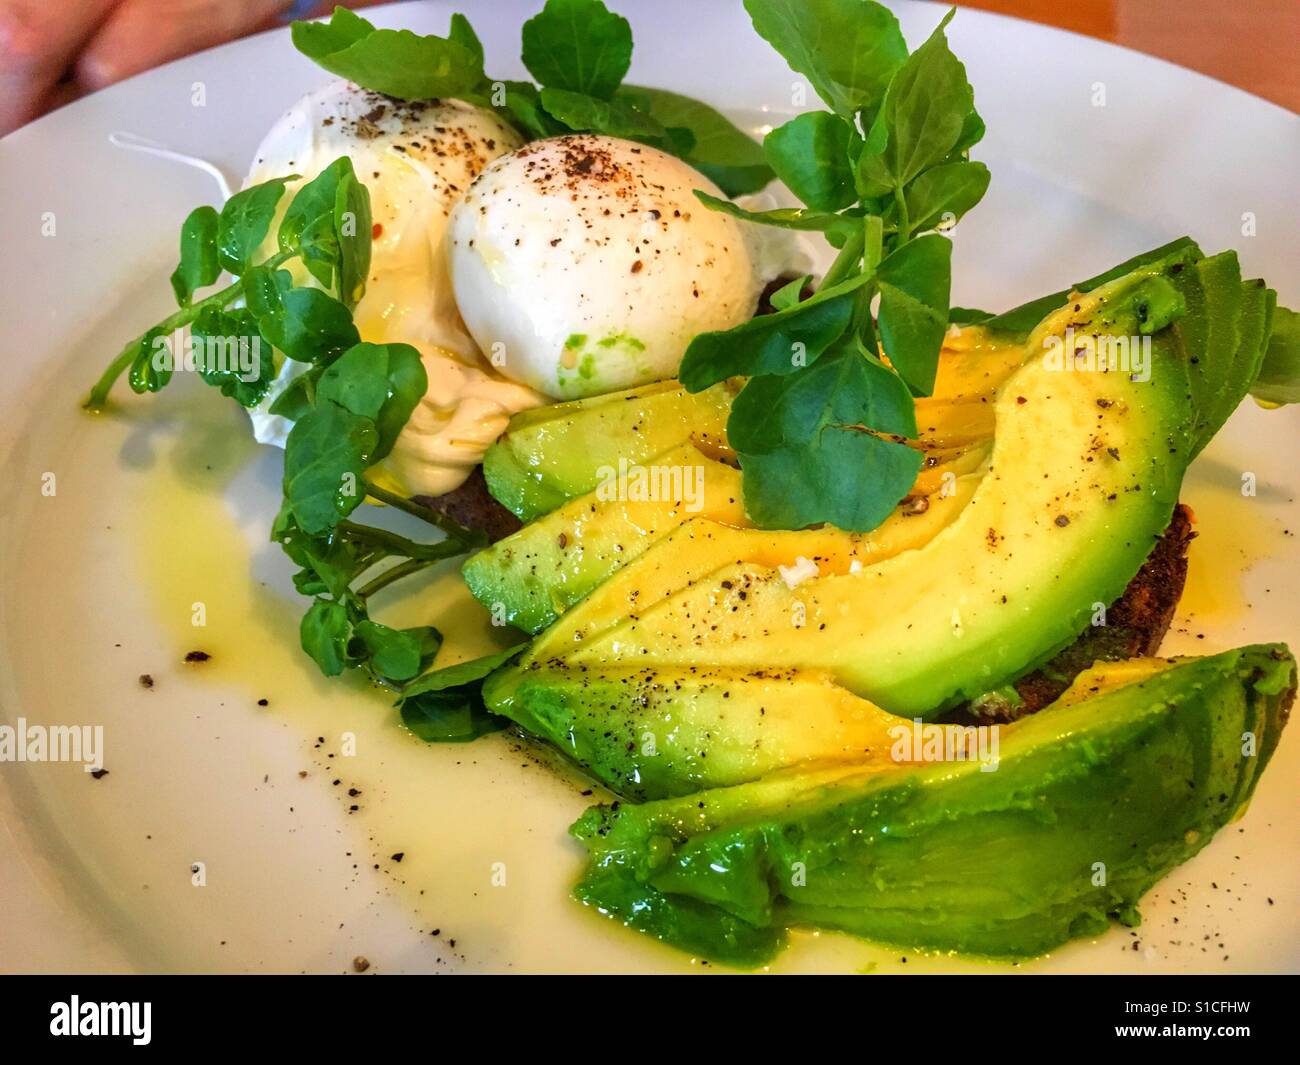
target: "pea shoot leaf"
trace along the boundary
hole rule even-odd
[[[217,247],[220,265],[233,274],[243,275],[266,236],[287,183],[297,179],[297,174],[275,178],[235,193],[224,205],[218,218]]]
[[[794,230],[823,232],[834,246],[841,246],[849,233],[861,231],[861,219],[850,214],[837,214],[798,208],[778,208],[765,211],[748,210],[729,200],[720,199],[700,190],[695,190],[695,196],[708,207],[750,222]]]
[[[858,190],[863,197],[879,197],[902,189],[925,170],[946,160],[960,140],[973,107],[973,93],[962,64],[949,49],[944,30],[951,16],[950,11],[926,42],[906,59],[889,84],[882,103],[867,134],[857,168]]]
[[[625,86],[617,92],[616,99],[630,102],[651,116],[664,128],[689,131],[691,144],[681,157],[716,183],[728,197],[755,192],[765,187],[775,176],[764,154],[763,146],[716,109],[698,100],[661,89]]]
[[[465,20],[453,24],[450,36],[419,35],[407,30],[376,29],[371,23],[344,8],[336,8],[329,23],[293,22],[291,32],[295,47],[328,71],[371,90],[405,100],[422,100],[447,97],[460,98],[481,96],[487,87],[481,46]]]
[[[543,86],[608,100],[618,88],[629,67],[632,50],[632,30],[626,19],[609,11],[601,0],[548,0],[541,12],[522,25],[522,59],[526,68]]]
[[[866,283],[868,276],[861,274],[831,288],[821,290],[810,299],[788,309],[771,314],[758,316],[730,330],[698,334],[689,344],[679,370],[679,380],[688,391],[697,392],[729,377],[740,375],[788,375],[815,361],[829,345],[841,336],[848,327],[853,311],[852,293]]]
[[[353,632],[346,605],[342,602],[317,597],[300,622],[300,642],[303,649],[316,663],[326,676],[338,676],[350,662],[347,646]]]
[[[878,327],[881,343],[894,368],[915,394],[925,396],[932,392],[943,340],[948,327],[951,242],[945,237],[929,233],[895,249],[880,265],[876,275],[880,298]]]
[[[785,377],[762,376],[751,379],[735,400],[728,425],[728,437],[740,456],[746,513],[762,528],[798,529],[825,522],[849,531],[866,531],[876,527],[910,489],[924,459],[919,451],[885,437],[916,435],[914,408],[908,388],[895,374],[849,342],[839,344],[810,366]]]
[[[937,166],[920,174],[907,188],[905,198],[912,232],[922,232],[955,223],[981,200],[989,184],[990,176],[988,169],[983,163],[971,161],[958,161]]]
[[[178,304],[184,307],[189,305],[196,290],[214,283],[220,275],[221,269],[217,248],[219,213],[212,206],[200,206],[192,211],[183,223],[180,238],[180,262],[169,279]]]
[[[359,336],[345,306],[319,290],[310,288],[295,288],[284,294],[280,315],[271,321],[269,339],[288,356],[299,361],[325,362],[357,343]]]
[[[211,305],[202,311],[192,327],[191,335],[196,347],[196,368],[205,382],[246,407],[256,406],[269,391],[275,372],[272,345],[264,342],[255,317],[245,308],[226,311]]]
[[[525,648],[515,647],[488,656],[436,670],[418,678],[404,688],[399,704],[403,723],[416,735],[427,742],[463,742],[504,727],[509,721],[489,713],[484,706],[481,694],[483,680],[493,671],[517,657]]]
[[[378,442],[378,432],[372,419],[351,412],[331,401],[320,403],[295,423],[286,440],[284,479],[284,495],[296,522],[304,532],[314,535],[326,532],[357,508],[364,496],[363,476]]]
[[[798,198],[816,211],[837,212],[853,203],[857,199],[850,155],[853,143],[861,140],[849,122],[829,112],[818,111],[803,114],[771,131],[764,142],[764,152],[775,173]]]
[[[427,390],[427,375],[419,352],[410,345],[358,343],[325,369],[316,384],[316,403],[332,402],[353,413],[370,419],[376,426],[378,441],[371,455],[371,462],[377,461],[390,452],[398,434]]]
[[[573,131],[591,131],[620,138],[644,141],[664,142],[669,138],[668,130],[651,115],[624,100],[617,99],[607,100],[591,95],[555,87],[547,86],[540,91],[540,102],[548,114]]]
[[[895,16],[883,5],[856,0],[744,0],[756,31],[782,55],[793,70],[806,76],[817,94],[839,115],[851,120],[860,109],[872,107],[880,101],[892,76],[907,56],[907,47]]]

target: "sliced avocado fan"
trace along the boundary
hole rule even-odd
[[[1180,246],[1171,254],[1072,298],[1037,326],[1022,348],[1023,364],[1001,384],[994,406],[994,448],[968,500],[933,537],[844,571],[833,565],[791,576],[755,545],[751,532],[713,522],[695,531],[701,565],[683,528],[620,568],[542,633],[514,665],[488,679],[483,690],[488,708],[535,729],[544,718],[559,728],[622,736],[630,754],[603,779],[617,788],[642,777],[635,737],[659,734],[671,716],[652,692],[672,689],[684,674],[732,678],[777,669],[825,678],[885,712],[928,718],[1022,677],[1073,642],[1128,585],[1167,526],[1189,463],[1245,393],[1258,371],[1273,298],[1270,289],[1240,280],[1231,254],[1205,259],[1192,247]],[[1117,367],[1103,356],[1082,370],[1064,345],[1085,338],[1123,337],[1141,363]],[[657,786],[672,795],[700,783],[659,774]],[[722,718],[697,722],[706,738],[728,734]],[[751,696],[742,686],[731,685],[728,714]],[[766,721],[765,732],[779,734],[781,722]],[[599,689],[601,700],[579,698]],[[746,704],[747,715],[766,708]]]
[[[924,764],[840,763],[775,773],[753,783],[640,805],[617,804],[589,809],[571,830],[591,855],[575,894],[583,903],[632,928],[706,959],[740,967],[759,966],[775,957],[792,926],[838,929],[893,946],[1012,958],[1040,955],[1074,938],[1100,935],[1112,920],[1136,926],[1138,900],[1159,878],[1203,848],[1217,831],[1243,811],[1276,745],[1295,694],[1296,662],[1283,645],[1257,645],[1201,659],[1114,663],[1084,674],[1056,704],[1013,725],[978,729],[986,738],[974,746],[985,758]],[[900,724],[900,745],[920,725]]]

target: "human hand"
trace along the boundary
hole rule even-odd
[[[294,0],[0,0],[0,136],[65,102],[167,61],[279,24],[277,19],[296,7]]]

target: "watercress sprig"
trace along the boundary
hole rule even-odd
[[[102,410],[117,379],[126,371],[130,387],[137,393],[156,392],[167,385],[183,352],[176,350],[180,330],[190,327],[196,367],[205,381],[247,406],[255,406],[267,395],[273,374],[272,346],[296,360],[323,366],[360,340],[349,314],[362,292],[369,267],[371,218],[367,188],[356,178],[350,159],[341,157],[296,192],[277,228],[275,250],[259,258],[287,186],[297,175],[274,179],[235,193],[219,211],[207,205],[194,209],[182,224],[179,263],[170,280],[179,309],[131,341],[111,362],[92,389],[84,406]],[[254,376],[241,375],[228,359],[215,358],[232,350],[215,340],[234,341],[256,339],[261,353]],[[286,266],[297,258],[324,288],[294,285]],[[196,291],[216,283],[223,269],[235,276],[233,282],[196,301]]]
[[[398,630],[370,619],[369,600],[377,592],[438,562],[484,546],[485,537],[367,480],[368,471],[387,454],[428,387],[421,355],[409,345],[361,343],[350,311],[363,294],[370,261],[371,227],[368,192],[344,156],[297,189],[281,214],[280,206],[292,177],[279,178],[236,193],[220,211],[207,206],[194,209],[181,226],[179,263],[170,279],[178,310],[125,346],[93,388],[86,406],[100,410],[121,373],[136,392],[157,392],[173,378],[179,333],[188,326],[196,369],[203,380],[248,408],[265,400],[275,375],[274,351],[305,365],[269,408],[293,422],[284,451],[283,502],[270,534],[299,568],[293,579],[296,589],[313,600],[300,625],[301,646],[328,676],[357,667],[385,686],[398,688],[428,668],[441,644],[441,634],[430,625]],[[443,535],[433,543],[423,543],[350,518],[365,499],[419,516]],[[253,366],[216,356],[243,342],[245,353],[259,353]],[[195,294],[215,284],[225,269],[235,280],[200,299]],[[267,245],[277,213],[281,216],[268,254]],[[450,739],[463,715],[445,725]]]
[[[916,436],[914,397],[931,394],[949,313],[951,243],[935,230],[949,227],[979,201],[988,185],[988,169],[966,156],[984,132],[963,67],[949,49],[945,34],[951,11],[919,49],[909,54],[894,14],[870,0],[745,0],[755,27],[812,86],[830,109],[798,116],[770,132],[762,145],[770,166],[807,208],[751,213],[704,193],[696,193],[705,205],[760,224],[821,231],[840,252],[815,294],[801,301],[802,284],[782,290],[776,312],[723,332],[702,334],[691,341],[681,366],[680,379],[693,392],[735,375],[749,378],[732,406],[727,432],[742,465],[745,506],[752,521],[763,527],[798,528],[825,522],[852,531],[876,528],[911,488],[923,457],[902,441]]]
[[[483,47],[467,18],[454,14],[446,37],[378,28],[346,8],[336,8],[328,23],[295,22],[292,30],[295,46],[323,67],[368,89],[409,101],[453,97],[493,109],[527,140],[578,132],[593,132],[643,142],[681,157],[711,178],[728,196],[759,190],[772,179],[772,170],[759,145],[714,108],[692,98],[662,90],[623,84],[633,51],[632,30],[626,19],[608,10],[602,0],[547,0],[542,10],[522,25],[520,58],[535,82],[490,78],[485,72]]]

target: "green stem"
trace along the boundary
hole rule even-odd
[[[911,238],[911,224],[905,197],[901,188],[895,186],[894,191],[894,200],[898,216],[896,248],[901,247]]]
[[[868,215],[864,217],[863,232],[863,272],[874,275],[883,254],[883,218],[873,215]],[[871,305],[877,290],[877,286],[874,280],[860,288],[855,296],[852,329],[857,335],[862,336],[865,332],[871,316]]]
[[[443,531],[449,538],[458,541],[462,546],[462,552],[473,547],[487,546],[487,539],[484,533],[469,528],[430,508],[382,488],[368,480],[365,484],[366,495],[370,497],[429,523]]]
[[[230,285],[172,314],[130,342],[111,362],[94,386],[83,406],[90,411],[102,411],[113,386],[120,375],[131,366],[141,346],[150,335],[166,335],[193,322],[204,309],[211,306],[225,308],[242,294],[242,280],[237,280]],[[274,269],[298,252],[287,251],[278,253],[267,260],[261,265]]]
[[[412,558],[385,571],[359,589],[356,594],[362,599],[366,599],[388,585],[426,568],[434,563],[436,559],[420,559]]]
[[[863,236],[855,234],[847,239],[824,277],[820,287],[827,288],[847,279],[851,274],[857,271],[863,252]]]
[[[429,562],[438,561],[465,553],[466,548],[458,541],[451,538],[432,544],[422,544],[384,529],[343,521],[338,524],[337,530],[360,542],[381,547],[390,555],[398,555]]]
[[[879,216],[867,215],[864,219],[863,235],[864,245],[864,272],[874,273],[882,258],[883,252],[883,220]]]

